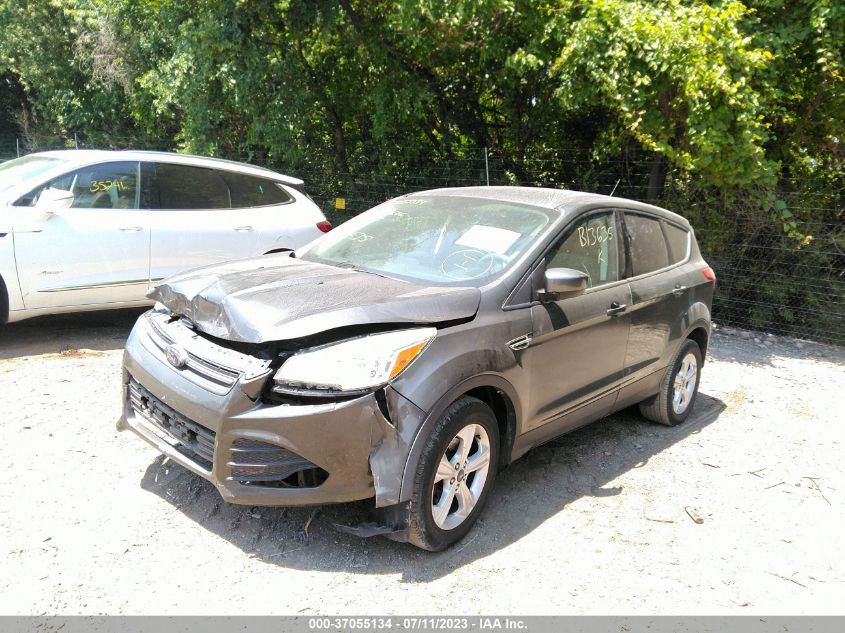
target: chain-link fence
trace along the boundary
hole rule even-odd
[[[653,157],[633,156],[600,161],[581,148],[560,148],[550,157],[514,162],[487,148],[462,148],[456,154],[381,168],[374,162],[355,171],[367,176],[342,175],[325,157],[306,166],[291,167],[257,152],[226,152],[223,158],[258,164],[304,179],[305,189],[335,225],[387,199],[413,191],[452,186],[495,185],[542,186],[587,191],[652,202],[687,217],[695,229],[703,254],[719,276],[712,317],[719,325],[745,328],[841,345],[845,344],[845,184],[841,179],[830,181],[821,176],[783,181],[776,196],[786,204],[769,210],[750,192],[728,194],[699,184],[694,176],[655,165]],[[0,158],[41,149],[84,147],[89,143],[77,137],[39,139],[36,143],[0,137]],[[114,149],[141,147],[136,139],[109,139],[108,146]],[[143,149],[174,150],[174,141],[144,142]]]

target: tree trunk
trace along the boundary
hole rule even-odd
[[[668,163],[665,157],[661,152],[656,152],[651,162],[646,198],[648,202],[653,203],[660,199],[663,193],[668,167]]]

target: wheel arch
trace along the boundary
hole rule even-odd
[[[687,312],[683,321],[683,337],[677,344],[683,344],[683,340],[690,339],[694,340],[699,345],[702,355],[702,361],[705,358],[711,332],[711,314],[710,307],[701,301],[697,301],[692,304]]]
[[[501,468],[510,463],[513,444],[518,431],[521,414],[520,402],[515,389],[511,383],[497,374],[481,374],[460,383],[448,391],[438,400],[428,413],[415,436],[403,472],[400,493],[400,501],[408,501],[412,495],[413,477],[427,438],[433,427],[449,406],[462,397],[467,396],[477,398],[489,406],[495,415],[499,430],[499,462],[497,466]]]
[[[8,289],[1,274],[0,276],[0,325],[4,325],[8,322],[10,305],[9,300]]]
[[[703,363],[705,359],[709,341],[709,331],[703,323],[698,323],[687,332],[685,339],[691,339],[697,343],[701,352],[702,361]]]

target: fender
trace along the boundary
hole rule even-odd
[[[707,331],[710,332],[710,325],[711,313],[710,309],[704,302],[696,301],[691,305],[684,315],[684,327],[688,330],[692,329],[693,325],[706,327]]]
[[[699,301],[692,304],[688,310],[684,315],[682,324],[683,330],[683,336],[678,344],[680,345],[695,329],[702,328],[706,331],[708,345],[711,334],[711,312],[709,307],[704,303]],[[702,356],[706,355],[706,348],[702,350]]]
[[[513,404],[515,416],[514,438],[521,434],[522,418],[522,412],[521,403],[516,390],[510,382],[498,374],[492,373],[483,373],[465,380],[448,390],[430,409],[415,436],[403,471],[399,502],[408,501],[412,496],[413,480],[423,448],[434,426],[448,407],[461,396],[473,389],[480,387],[492,387],[506,394]],[[508,452],[506,464],[511,461],[511,456]]]

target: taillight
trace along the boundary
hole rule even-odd
[[[325,233],[329,232],[333,228],[332,224],[328,221],[321,221],[316,224],[317,228],[322,232]]]
[[[708,266],[702,269],[702,273],[705,278],[709,281],[715,285],[716,281],[716,277],[715,273],[712,268]]]

